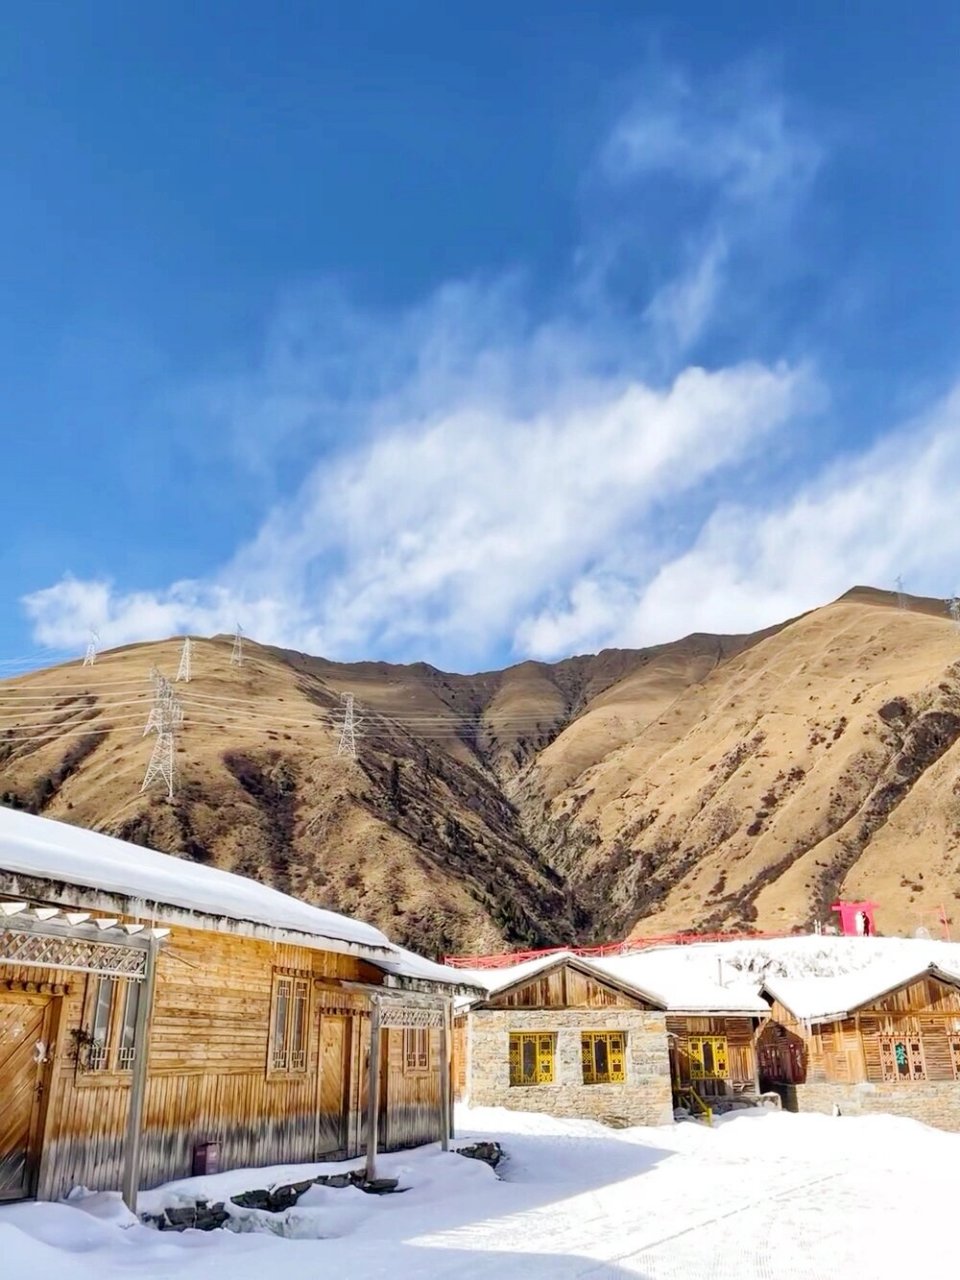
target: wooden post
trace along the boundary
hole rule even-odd
[[[764,1022],[759,1018],[754,1020],[756,1025],[751,1034],[751,1045],[753,1057],[753,1081],[755,1092],[759,1097],[760,1091],[759,1040],[764,1028]]]
[[[449,1151],[449,1140],[452,1135],[451,1078],[451,1047],[450,1000],[444,1000],[443,1005],[440,1044],[441,1076],[440,1111],[441,1146],[443,1151]]]
[[[366,1152],[365,1177],[369,1182],[376,1178],[376,1162],[378,1135],[380,1080],[380,1000],[374,995],[371,999],[370,1040],[368,1071],[368,1082]]]
[[[136,1047],[131,1080],[127,1129],[122,1178],[122,1198],[129,1210],[136,1215],[140,1176],[143,1111],[147,1078],[150,1033],[156,976],[158,941],[151,938],[147,955],[145,975],[142,982],[136,1017],[134,1043]]]

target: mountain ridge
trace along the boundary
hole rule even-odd
[[[176,671],[181,639],[124,646],[99,656],[93,668],[70,664],[0,682],[0,793],[7,802],[259,878],[324,905],[366,918],[400,940],[434,952],[608,941],[630,932],[667,932],[679,928],[794,928],[825,919],[834,892],[877,896],[885,928],[915,928],[938,902],[960,899],[960,637],[938,600],[914,598],[901,610],[893,593],[857,586],[830,604],[756,633],[726,636],[697,633],[643,650],[610,649],[548,663],[530,660],[472,675],[444,672],[430,664],[344,663],[246,641],[243,667],[230,665],[230,636],[195,641],[193,681],[175,685],[186,712],[177,750],[178,784],[174,802],[139,789],[153,739],[141,734],[151,702],[150,670]],[[354,692],[362,719],[357,761],[336,755],[343,693]]]

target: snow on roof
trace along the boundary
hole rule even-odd
[[[570,952],[556,952],[504,968],[464,971],[471,983],[483,986],[491,997],[558,964],[571,961],[601,981],[612,981],[652,1003],[674,1011],[763,1014],[768,1013],[768,1006],[759,995],[757,982],[744,979],[729,968],[721,986],[715,958],[708,964],[694,954],[696,947],[667,947],[626,956],[599,958],[579,957]]]
[[[762,985],[763,990],[804,1021],[818,1021],[842,1015],[924,974],[932,967],[948,976],[960,976],[960,945],[935,940],[889,937],[852,937],[829,935],[808,935],[777,939],[762,939],[698,945],[689,948],[710,957],[723,959],[725,969],[736,969],[744,981]]]
[[[251,879],[175,857],[71,825],[0,807],[0,871],[60,882],[122,896],[143,904],[156,904],[305,935],[305,946],[310,938],[343,943],[367,952],[372,960],[393,956],[402,967],[402,955],[377,928],[336,913],[314,907]]]
[[[661,946],[613,957],[595,958],[576,957],[570,952],[552,953],[500,969],[461,971],[470,984],[484,988],[490,996],[571,958],[601,980],[612,980],[671,1012],[759,1015],[770,1011],[761,988],[804,1020],[821,1020],[844,1013],[925,973],[931,967],[960,981],[960,944],[921,939],[809,935],[770,940],[763,939]]]
[[[471,989],[476,995],[480,995],[483,989],[481,984],[476,981],[472,975],[460,969],[434,962],[413,952],[395,945],[391,948],[397,959],[377,959],[375,963],[386,972],[409,978],[448,984],[463,989]]]
[[[700,945],[685,945],[650,949],[627,955],[594,960],[595,967],[621,982],[649,994],[669,1012],[766,1014],[770,1009],[758,992],[758,984],[712,954],[704,954]]]
[[[550,953],[513,965],[493,969],[459,970],[469,983],[486,991],[490,995],[494,995],[527,978],[532,978],[558,963],[571,959],[578,959],[581,964],[585,963],[568,951]]]

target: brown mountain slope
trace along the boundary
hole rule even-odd
[[[896,609],[888,594],[858,588],[836,603],[800,618],[686,687],[627,742],[605,752],[579,740],[594,735],[588,714],[566,729],[518,779],[514,799],[526,816],[527,834],[565,875],[569,888],[589,913],[605,903],[613,924],[611,931],[659,932],[692,926],[786,928],[830,919],[829,904],[838,892],[876,897],[885,929],[908,930],[932,922],[932,912],[944,901],[949,912],[960,892],[960,635],[938,601],[915,600],[908,611]],[[595,759],[558,790],[556,760]]]
[[[184,704],[176,800],[139,788],[155,738],[141,734],[151,702],[150,669],[176,673],[179,639],[103,653],[93,668],[72,664],[0,683],[0,795],[12,803],[262,878],[311,900],[361,916],[425,950],[487,950],[504,946],[607,940],[627,932],[734,924],[776,929],[821,919],[839,887],[878,898],[886,928],[915,928],[925,910],[960,893],[960,797],[954,790],[960,747],[960,634],[943,615],[942,602],[913,600],[909,611],[896,610],[889,594],[860,587],[835,604],[753,637],[696,636],[642,651],[621,650],[469,676],[447,674],[427,665],[344,664],[249,644],[241,670],[231,666],[229,639],[195,641],[192,681],[175,686]],[[354,692],[361,718],[359,760],[337,756],[342,693]]]

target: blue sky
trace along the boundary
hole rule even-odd
[[[458,669],[669,639],[695,629],[746,630],[774,621],[865,581],[944,595],[960,588],[960,391],[959,387],[960,15],[954,5],[774,5],[310,3],[98,4],[38,3],[4,15],[0,93],[6,157],[0,172],[0,252],[4,538],[0,553],[0,661],[82,647],[92,626],[108,645],[174,633],[230,630],[238,618],[253,637],[343,658],[423,659]]]

